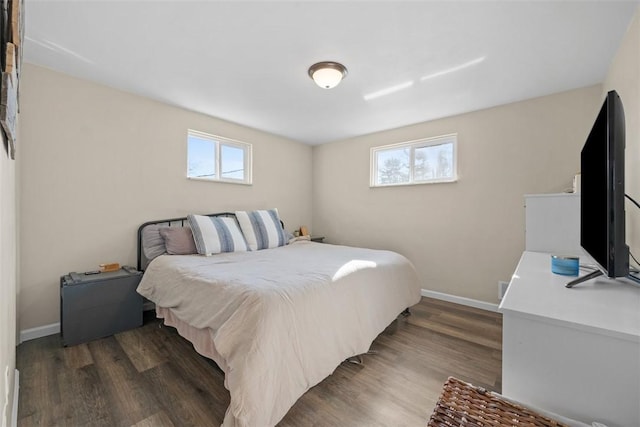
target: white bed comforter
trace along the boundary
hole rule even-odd
[[[137,291],[161,307],[170,308],[179,319],[197,328],[209,328],[217,351],[223,360],[221,368],[225,371],[225,385],[230,392],[231,400],[223,423],[225,427],[259,427],[272,426],[279,422],[303,393],[332,373],[345,358],[367,352],[374,338],[387,327],[402,310],[417,303],[420,298],[420,288],[414,267],[405,257],[393,252],[307,242],[298,242],[284,247],[253,252],[239,252],[210,256],[160,256],[149,264]]]

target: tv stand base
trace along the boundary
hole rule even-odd
[[[569,282],[564,286],[567,288],[571,288],[576,285],[594,278],[603,275],[602,271],[598,270],[596,270],[586,275],[573,280]]]

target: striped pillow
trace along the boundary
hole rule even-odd
[[[279,218],[277,209],[269,210],[243,211],[236,211],[235,213],[250,250],[258,250],[278,247],[286,245],[288,240]]]
[[[247,244],[237,224],[235,219],[228,217],[213,217],[197,215],[188,215],[188,219],[192,232],[198,254],[208,255],[225,252],[234,252],[247,251]]]

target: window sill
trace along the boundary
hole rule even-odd
[[[217,183],[232,184],[250,186],[252,185],[252,182],[246,182],[237,180],[215,179],[204,178],[192,177],[186,177],[188,181],[189,180],[207,182]]]
[[[439,184],[443,184],[454,183],[458,182],[458,178],[453,179],[423,182],[401,183],[394,184],[374,185],[370,184],[369,188],[383,188],[393,187],[416,186],[426,185]]]

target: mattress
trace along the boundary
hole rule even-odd
[[[213,359],[225,373],[225,385],[232,396],[222,426],[271,426],[277,424],[303,393],[332,373],[341,362],[352,356],[365,353],[373,341],[404,309],[417,303],[420,298],[420,288],[414,266],[404,257],[394,252],[332,245],[304,241],[277,248],[251,252],[224,253],[212,256],[161,256],[150,262],[137,291],[157,304],[161,316],[170,317],[173,323],[189,325],[187,335],[197,330],[205,331],[197,337],[189,337],[197,351]]]

